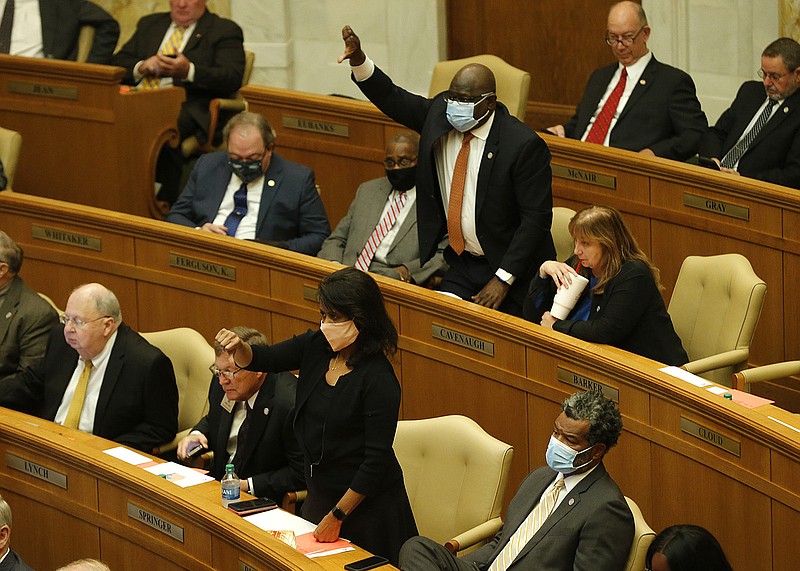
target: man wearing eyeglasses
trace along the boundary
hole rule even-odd
[[[365,55],[359,39],[348,25],[342,31],[345,48],[338,62],[348,60],[354,81],[369,100],[388,116],[420,134],[416,184],[416,197],[420,259],[423,264],[433,257],[446,234],[450,243],[443,253],[449,268],[437,289],[465,300],[520,316],[527,286],[541,262],[556,254],[551,238],[552,202],[550,153],[542,139],[532,130],[509,113],[507,108],[497,100],[494,74],[488,67],[478,64],[467,64],[454,75],[448,90],[430,99],[409,93],[398,86]]]
[[[555,135],[675,160],[686,160],[696,154],[703,133],[707,127],[707,121],[696,95],[695,85],[690,76],[681,70],[657,61],[646,45],[651,32],[643,7],[635,2],[623,1],[613,5],[609,13],[605,40],[617,60],[614,64],[596,70],[589,79],[582,98],[573,117],[567,124],[550,127],[546,130]]]
[[[419,242],[417,233],[416,194],[416,168],[419,149],[419,137],[413,133],[401,133],[394,136],[387,145],[384,163],[386,176],[365,182],[359,187],[346,215],[340,221],[333,233],[323,244],[318,257],[403,281],[423,285],[431,284],[448,269],[442,254],[448,240],[442,240],[433,257],[424,264],[420,262]]]
[[[779,38],[765,48],[761,57],[761,68],[756,72],[761,81],[748,81],[741,86],[730,108],[722,114],[716,124],[707,131],[702,140],[700,151],[701,156],[711,158],[723,171],[794,188],[800,188],[800,114],[797,110],[800,105],[800,44],[792,38]]]
[[[31,414],[147,452],[173,439],[177,431],[178,393],[172,364],[164,354],[123,323],[119,302],[112,292],[97,282],[78,286],[69,297],[64,314],[60,316],[61,325],[51,329],[44,356],[35,366],[0,386],[0,405]]]
[[[244,370],[235,365],[233,358],[219,344],[215,344],[215,363],[210,368],[213,376],[209,392],[209,412],[179,444],[177,450],[178,457],[185,461],[198,457],[200,451],[212,450],[214,454],[211,474],[219,480],[225,473],[225,465],[233,462],[236,474],[241,478],[241,490],[253,495],[270,498],[279,503],[284,492],[306,489],[303,471],[303,457],[292,427],[297,380],[295,376],[288,372],[269,374]],[[267,338],[257,330],[241,326],[231,329],[242,339],[253,345],[268,346]]]

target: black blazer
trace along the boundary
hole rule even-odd
[[[696,95],[695,86],[690,76],[681,70],[657,61],[652,57],[611,132],[609,140],[610,146],[637,152],[648,147],[659,157],[683,161],[696,154],[703,133],[707,127],[707,121]],[[594,71],[588,81],[582,98],[576,109],[576,113],[564,127],[567,138],[580,139],[585,131],[619,64],[615,63]]]
[[[559,320],[554,323],[553,329],[586,341],[611,345],[666,364],[677,366],[684,364],[689,360],[675,331],[661,295],[646,264],[637,260],[629,260],[623,264],[618,274],[607,283],[603,294],[594,296],[588,320]],[[555,284],[551,278],[542,279],[537,275],[530,288],[523,310],[526,319],[539,323],[544,312],[550,310],[555,292]],[[566,262],[574,265],[574,257]],[[587,288],[582,295],[591,295]]]
[[[506,107],[498,102],[493,125],[487,139],[477,182],[476,215],[477,234],[487,259],[494,270],[502,268],[517,277],[509,295],[520,304],[531,277],[542,262],[555,256],[550,230],[552,215],[552,199],[550,153],[542,139],[526,125],[510,115]],[[420,257],[422,264],[432,258],[448,228],[435,164],[435,143],[453,129],[445,117],[446,105],[443,92],[431,99],[412,94],[395,85],[377,66],[373,75],[365,81],[356,83],[369,100],[388,116],[420,134],[417,174],[417,211]]]
[[[737,169],[741,175],[794,188],[800,188],[800,89],[784,100],[750,145],[740,160]],[[749,81],[742,84],[730,108],[722,114],[716,124],[705,133],[700,148],[700,155],[720,159],[734,146],[767,96],[762,81]]]
[[[88,24],[95,28],[95,38],[87,62],[99,64],[109,64],[119,37],[120,29],[116,20],[107,12],[92,2],[85,0],[39,0],[42,31],[44,58],[68,60],[75,60],[77,56],[78,40],[81,27]]]
[[[270,497],[280,504],[282,493],[304,489],[302,456],[292,428],[294,402],[297,380],[292,373],[273,373],[266,377],[257,397],[251,414],[255,414],[251,423],[246,450],[237,450],[237,474],[241,479],[253,478],[253,495]],[[227,445],[233,419],[235,407],[229,412],[220,405],[226,395],[216,377],[212,380],[209,392],[209,413],[193,428],[207,436],[210,448],[214,453],[212,475],[219,480],[223,475],[228,458]]]

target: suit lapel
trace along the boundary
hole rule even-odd
[[[499,102],[495,111],[495,118],[485,144],[484,150],[479,168],[476,192],[475,219],[479,219],[483,204],[489,193],[489,183],[491,176],[500,141],[500,133],[502,129],[502,123],[505,121],[508,114]]]
[[[20,298],[22,287],[22,283],[21,278],[15,277],[10,283],[3,302],[0,306],[0,343],[4,340],[11,322],[19,308]]]
[[[618,119],[618,124],[630,110],[634,107],[636,103],[650,87],[657,72],[658,63],[653,56],[635,86]]]
[[[127,343],[129,332],[128,326],[123,323],[117,330],[117,334],[101,384],[95,413],[93,434],[98,434],[98,428],[102,427],[105,417],[105,413],[121,372],[127,347]]]
[[[209,29],[211,25],[211,14],[207,9],[205,12],[197,22],[194,30],[186,45],[183,50],[183,53],[189,53],[199,42]]]
[[[358,226],[358,234],[354,237],[355,241],[354,243],[359,245],[358,250],[359,255],[363,249],[376,226],[380,223],[382,212],[388,198],[392,191],[391,185],[387,179],[383,179],[380,183],[378,187],[371,191],[366,197],[366,206],[363,213],[359,213],[359,216],[363,216],[363,224],[360,220],[354,221]]]
[[[416,210],[413,206],[406,216],[399,228],[391,247],[389,251],[390,253],[395,250],[395,248],[402,244],[407,234],[412,231],[416,232]]]
[[[39,0],[40,17],[42,22],[52,23],[52,25],[41,25],[42,36],[43,52],[45,58],[52,57],[54,37],[50,32],[58,28],[62,24],[58,21],[57,6],[57,2]]]
[[[268,211],[278,192],[283,178],[283,170],[280,158],[273,154],[267,170],[263,178],[262,189],[256,229],[256,236],[262,236],[262,228],[267,216]]]
[[[241,452],[237,449],[237,455],[241,453],[241,464],[246,465],[261,440],[262,435],[267,427],[269,416],[273,409],[273,402],[275,398],[275,384],[274,380],[269,382],[265,380],[257,397],[251,414],[254,415],[251,421],[246,447]]]
[[[781,104],[748,147],[748,151],[758,145],[760,142],[768,137],[770,133],[776,129],[785,121],[790,117],[800,103],[800,90],[782,102]],[[752,120],[752,115],[750,119]]]

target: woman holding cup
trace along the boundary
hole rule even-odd
[[[616,209],[604,206],[591,206],[580,211],[570,221],[569,230],[575,242],[574,255],[565,262],[544,261],[532,283],[524,306],[524,318],[586,341],[611,345],[669,365],[683,365],[688,358],[674,329],[660,293],[659,273],[639,247]]]

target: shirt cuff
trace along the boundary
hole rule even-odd
[[[144,61],[145,60],[141,60],[134,65],[133,70],[133,77],[136,83],[140,82],[144,76],[144,74],[139,71],[140,64],[141,65]]]
[[[257,494],[255,493],[253,481],[252,477],[248,477],[250,478],[247,478],[248,486],[248,493],[252,495],[257,497]]]
[[[510,273],[506,271],[499,267],[495,274],[495,275],[499,280],[505,283],[510,286],[514,284],[516,277]]]
[[[351,71],[356,81],[359,82],[364,81],[368,79],[373,75],[375,68],[374,62],[370,58],[365,56],[365,61],[361,64],[357,66],[351,66]]]
[[[184,82],[193,83],[194,83],[195,77],[195,73],[196,69],[194,64],[190,62],[189,70],[188,71],[187,76],[184,80]]]

